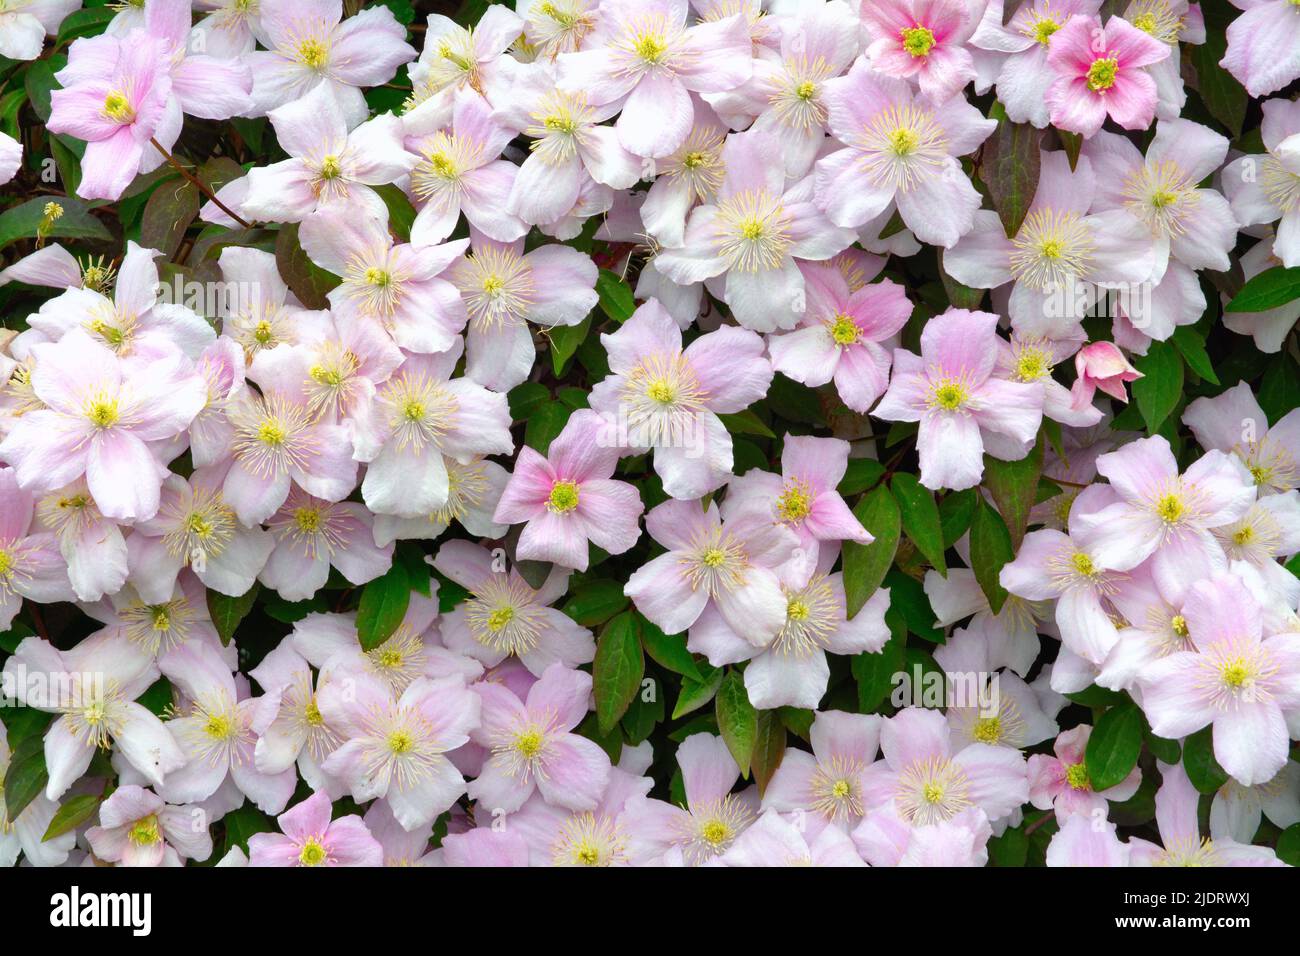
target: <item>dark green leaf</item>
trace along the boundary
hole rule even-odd
[[[47,236],[51,239],[110,241],[112,237],[104,225],[89,212],[89,208],[82,200],[71,197],[56,197],[42,196],[33,199],[0,213],[0,250],[21,239],[29,239],[37,237],[38,227],[46,217],[45,208],[48,202],[56,202],[63,208],[63,214],[53,221]]]
[[[1085,761],[1092,788],[1097,791],[1106,790],[1121,783],[1135,767],[1142,748],[1144,723],[1141,711],[1131,702],[1105,711],[1098,720],[1088,740]]]
[[[552,441],[560,434],[572,413],[571,409],[559,402],[547,402],[539,407],[529,416],[525,429],[525,443],[543,455],[547,454]]]
[[[909,473],[899,472],[891,478],[891,489],[900,511],[902,527],[908,537],[934,568],[946,577],[947,571],[944,555],[945,548],[939,510],[932,493],[921,485],[917,477]]]
[[[1300,267],[1286,268],[1281,265],[1266,270],[1248,281],[1239,293],[1225,308],[1230,312],[1264,312],[1287,304],[1300,298]]]
[[[640,687],[644,671],[644,658],[642,654],[637,616],[632,611],[626,611],[616,617],[606,625],[600,636],[593,665],[593,687],[598,725],[602,733],[607,733],[615,727],[623,716]]]
[[[1134,364],[1144,377],[1132,383],[1133,396],[1145,423],[1149,434],[1154,435],[1177,405],[1182,394],[1184,381],[1183,361],[1175,348],[1170,342],[1152,342],[1147,355],[1138,358]]]
[[[985,595],[994,614],[999,613],[1008,595],[1000,583],[999,577],[1002,567],[1015,557],[1010,534],[1004,521],[995,510],[977,499],[978,503],[972,520],[970,532],[970,551],[972,570]]]
[[[724,669],[701,664],[700,668],[704,674],[703,680],[697,681],[687,677],[683,679],[679,695],[671,716],[675,720],[698,709],[713,700],[724,677]]]
[[[1214,385],[1220,384],[1205,346],[1204,339],[1194,326],[1179,326],[1175,330],[1171,338],[1189,368],[1202,379]]]
[[[1205,794],[1215,793],[1228,779],[1228,775],[1214,758],[1211,725],[1184,738],[1183,746],[1183,765],[1190,781],[1198,792]]]
[[[720,733],[732,756],[739,766],[743,777],[748,778],[758,729],[756,711],[749,700],[742,673],[733,669],[728,671],[717,692],[715,711]]]
[[[362,590],[357,612],[357,630],[362,650],[369,651],[380,645],[392,635],[401,624],[409,605],[411,586],[406,569],[401,563],[395,562],[385,574],[365,584]]]
[[[685,636],[681,634],[667,635],[654,624],[642,618],[641,622],[642,649],[660,666],[697,682],[703,682],[705,678],[692,653],[687,649]]]
[[[42,842],[46,842],[72,830],[93,818],[103,798],[98,794],[81,794],[67,798],[61,805],[53,816],[42,837]]]
[[[44,752],[44,741],[42,735],[32,735],[22,739],[14,750],[4,778],[4,800],[9,820],[16,820],[36,796],[44,790],[48,782],[48,776]]]
[[[786,748],[787,731],[776,711],[762,711],[757,714],[756,732],[751,761],[755,781],[761,797],[769,782],[782,762]]]
[[[999,122],[997,128],[984,143],[979,153],[978,172],[981,181],[986,185],[1007,236],[1012,237],[1017,234],[1028,212],[1038,185],[1041,164],[1040,147],[1042,132],[1029,125],[1009,122],[1001,104],[995,102],[989,116]]]
[[[1005,522],[1009,531],[1013,548],[1018,548],[1028,525],[1030,511],[1036,502],[1038,483],[1042,468],[1044,449],[1042,442],[1037,442],[1026,458],[1013,462],[1006,462],[985,455],[983,485],[988,490]]]
[[[577,623],[585,627],[595,627],[605,622],[628,606],[629,601],[623,591],[623,585],[611,579],[598,579],[585,583],[576,589],[564,606],[563,611]]]
[[[847,540],[843,546],[843,580],[849,617],[853,618],[881,584],[895,556],[901,532],[901,518],[898,505],[890,491],[883,485],[866,494],[854,509],[854,514],[876,540],[866,546]]]
[[[207,591],[206,604],[214,626],[223,644],[229,644],[238,626],[251,610],[260,590],[260,585],[255,581],[251,589],[244,594],[236,597],[228,596],[212,590]]]
[[[619,323],[626,321],[633,313],[636,307],[632,290],[616,273],[603,268],[598,275],[595,288],[598,295],[600,308],[605,315]]]

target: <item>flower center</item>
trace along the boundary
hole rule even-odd
[[[493,632],[499,632],[514,620],[516,612],[512,606],[507,605],[495,609],[487,615],[487,627]]]
[[[1189,630],[1186,619],[1183,615],[1176,615],[1171,618],[1170,625],[1175,634],[1181,638],[1186,638],[1189,634]]]
[[[1089,555],[1083,552],[1076,552],[1070,560],[1075,570],[1081,575],[1087,577],[1092,577],[1096,575],[1098,570],[1095,564]]]
[[[302,845],[299,856],[299,863],[304,866],[320,866],[326,861],[328,854],[322,843],[314,837],[309,837]]]
[[[789,483],[778,497],[775,510],[782,521],[792,523],[799,522],[808,516],[815,496],[808,484],[794,479]]]
[[[657,65],[662,61],[667,50],[667,46],[662,35],[654,33],[645,33],[638,38],[633,47],[635,55],[645,63],[649,65]]]
[[[828,325],[830,334],[834,342],[841,347],[846,347],[857,343],[861,337],[861,330],[850,316],[838,313]]]
[[[1066,781],[1071,788],[1075,790],[1086,790],[1090,788],[1090,778],[1086,764],[1081,762],[1076,764],[1069,765],[1066,769]]]
[[[531,760],[541,752],[544,742],[543,734],[534,728],[515,735],[514,747],[523,758]]]
[[[99,400],[91,402],[86,411],[87,417],[93,425],[101,429],[105,429],[115,424],[120,418],[118,403],[112,400]]]
[[[1117,58],[1102,58],[1093,62],[1087,73],[1087,87],[1094,92],[1103,92],[1113,87],[1116,81],[1119,66]]]
[[[912,56],[917,58],[926,57],[933,48],[936,42],[933,32],[929,29],[918,24],[911,28],[906,28],[901,31],[902,44],[905,51]]]
[[[969,399],[969,392],[961,383],[951,379],[943,379],[933,387],[930,402],[931,406],[949,412],[955,411],[962,407]]]
[[[572,512],[578,506],[579,498],[579,490],[576,483],[569,481],[559,481],[553,485],[546,508],[553,513],[562,514]]]
[[[320,178],[326,180],[333,180],[339,178],[342,172],[340,163],[337,157],[333,155],[327,155],[322,161],[320,167]]]
[[[1156,514],[1167,524],[1177,524],[1186,513],[1186,506],[1180,495],[1169,493],[1160,498],[1156,504]]]
[[[297,49],[297,59],[304,65],[313,70],[319,70],[326,64],[328,57],[328,48],[319,40],[312,38],[306,38],[299,43]]]
[[[1221,679],[1226,687],[1235,691],[1246,687],[1253,679],[1252,671],[1247,662],[1241,656],[1222,663],[1220,667]]]
[[[137,846],[147,846],[155,844],[162,838],[159,823],[156,815],[151,814],[147,817],[137,820],[130,828],[127,835],[130,842]]]
[[[988,744],[996,744],[1002,737],[1002,726],[1001,719],[996,716],[977,719],[972,729],[972,736],[976,741]]]
[[[1040,44],[1045,46],[1049,45],[1052,36],[1059,30],[1061,25],[1055,21],[1049,18],[1042,18],[1035,23],[1031,31],[1033,39]]]
[[[124,93],[115,90],[108,93],[105,98],[103,112],[107,117],[120,124],[127,124],[134,121],[136,114],[127,97]]]
[[[309,507],[299,507],[294,512],[294,521],[300,533],[315,534],[321,529],[322,520],[321,509]]]

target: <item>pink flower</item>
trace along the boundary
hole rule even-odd
[[[252,727],[258,738],[254,750],[254,764],[261,773],[274,775],[296,767],[298,774],[315,790],[328,791],[333,798],[342,796],[346,788],[338,781],[324,773],[320,766],[341,742],[338,732],[320,715],[314,678],[308,662],[295,648],[299,631],[296,625],[294,634],[284,640],[247,673],[265,690]],[[329,677],[322,675],[320,682],[323,686]]]
[[[249,866],[325,866],[380,866],[383,861],[383,851],[359,815],[353,814],[331,821],[332,806],[329,795],[322,791],[318,791],[277,818],[282,834],[258,833],[249,837]]]
[[[469,796],[493,812],[513,813],[537,790],[548,803],[571,810],[594,810],[610,776],[610,760],[598,744],[571,731],[587,716],[591,697],[592,677],[584,672],[569,669],[557,662],[548,667],[522,700],[501,683],[481,682],[473,688],[482,700],[482,722],[471,738],[491,752],[478,777],[469,784]]]
[[[59,804],[38,793],[24,809],[13,815],[5,804],[4,794],[0,792],[0,854],[0,866],[13,867],[20,853],[31,866],[57,866],[63,864],[76,844],[77,836],[75,830],[70,830],[48,840],[44,839],[49,825],[60,808]],[[11,753],[4,724],[0,721],[0,776],[6,775],[11,765]]]
[[[918,448],[922,483],[931,489],[973,487],[981,480],[985,449],[1006,460],[1017,460],[1029,451],[1042,419],[1042,389],[994,376],[997,354],[996,314],[951,309],[926,324],[921,336],[921,357],[898,348],[894,355],[894,373],[888,391],[873,414],[886,420],[919,422]]]
[[[520,36],[523,26],[520,16],[503,4],[489,4],[476,24],[466,27],[443,15],[429,13],[423,46],[418,59],[408,68],[413,90],[403,118],[434,129],[452,122],[453,103],[458,91],[468,90],[502,107],[512,93],[516,62],[506,51]]]
[[[1287,337],[1300,319],[1300,298],[1262,312],[1224,312],[1222,324],[1238,334],[1252,336],[1255,345],[1261,352],[1276,353],[1280,351]],[[1273,253],[1275,238],[1271,233],[1257,242],[1239,258],[1245,280],[1252,279],[1269,269],[1283,264],[1281,259]]]
[[[329,681],[318,694],[321,713],[346,741],[323,763],[323,769],[346,783],[355,801],[384,798],[397,821],[408,831],[428,826],[440,814],[446,811],[465,791],[465,780],[445,754],[464,745],[479,722],[480,701],[459,676],[433,680],[422,677],[413,682],[396,698],[387,684],[372,675],[359,672],[347,675],[352,679]]]
[[[1300,459],[1300,410],[1291,409],[1271,426],[1247,382],[1241,382],[1216,396],[1198,398],[1188,404],[1182,419],[1203,449],[1233,453],[1248,468],[1262,496],[1294,490],[1300,481],[1295,465]]]
[[[1243,227],[1278,222],[1272,248],[1273,255],[1287,267],[1300,267],[1300,103],[1276,97],[1262,104],[1264,114],[1261,131],[1266,154],[1242,156],[1227,165],[1222,171],[1222,184],[1238,223]],[[1300,9],[1296,9],[1294,19],[1300,22]]]
[[[1252,97],[1261,97],[1281,89],[1300,76],[1300,12],[1292,0],[1231,0],[1233,5],[1245,11],[1227,27],[1227,51],[1220,64],[1245,86]]]
[[[1287,724],[1300,710],[1300,634],[1290,633],[1264,637],[1260,605],[1237,577],[1223,575],[1193,584],[1183,610],[1188,632],[1188,648],[1151,663],[1140,676],[1141,702],[1155,734],[1176,740],[1212,724],[1215,757],[1221,766],[1240,783],[1248,786],[1269,781],[1284,767],[1289,750]]]
[[[324,311],[306,311],[279,274],[274,255],[261,249],[226,245],[221,251],[218,262],[222,278],[231,294],[222,298],[219,309],[223,338],[235,340],[249,361],[260,352],[284,344],[296,344],[302,336],[303,327],[324,321]],[[242,386],[243,370],[232,368],[222,378]]]
[[[21,143],[5,133],[0,132],[0,184],[6,184],[14,178],[21,167],[23,150]],[[3,282],[17,277],[6,268]]]
[[[248,53],[245,57],[253,74],[251,115],[261,116],[304,95],[318,85],[327,85],[335,93],[346,117],[355,125],[365,119],[369,112],[360,88],[378,86],[392,79],[399,66],[415,58],[415,50],[404,41],[406,31],[386,6],[371,6],[344,20],[341,0],[261,0],[259,22],[250,25],[266,50]]]
[[[740,770],[721,737],[698,732],[685,739],[677,748],[677,759],[682,775],[686,800],[685,807],[637,795],[628,800],[620,820],[628,834],[627,854],[632,865],[702,865],[725,853],[757,817],[757,802],[752,791],[739,794],[730,793],[740,776]]]
[[[118,787],[99,807],[99,825],[86,830],[86,837],[95,856],[100,860],[126,866],[182,866],[187,859],[203,862],[211,855],[213,846],[208,827],[200,824],[206,819],[205,810],[196,806],[170,806],[151,791],[135,785]]]
[[[1097,459],[1098,471],[1109,480],[1120,500],[1096,512],[1079,515],[1079,531],[1089,536],[1091,556],[1097,567],[1126,572],[1151,557],[1156,583],[1168,594],[1181,594],[1191,583],[1225,569],[1226,558],[1210,531],[1242,518],[1256,497],[1249,473],[1236,457],[1210,450],[1181,476],[1168,442],[1163,436],[1139,439]]]
[[[887,388],[892,355],[886,345],[902,330],[913,310],[903,287],[887,279],[852,291],[843,272],[832,265],[802,264],[808,306],[793,332],[768,336],[768,346],[774,369],[797,381],[815,388],[833,380],[839,396],[851,410],[864,415]]]
[[[311,408],[305,385],[311,380],[304,355],[291,347],[282,346],[257,354],[249,368],[249,377],[261,387],[260,395],[247,388],[232,402],[228,412],[235,434],[232,444],[233,460],[224,479],[222,495],[245,526],[253,526],[266,520],[283,505],[293,484],[326,501],[342,501],[356,485],[356,466],[346,428],[319,420]]]
[[[494,520],[510,524],[525,522],[516,550],[518,560],[549,561],[581,571],[587,570],[589,540],[610,554],[620,554],[631,548],[640,536],[639,519],[644,509],[636,487],[625,482],[612,480],[620,449],[602,444],[607,433],[599,414],[582,408],[571,416],[563,431],[552,441],[546,458],[527,446],[520,449],[512,476],[498,504]]]
[[[30,378],[37,397],[47,406],[22,415],[0,445],[0,457],[12,464],[21,487],[52,492],[85,474],[90,492],[103,515],[121,520],[148,519],[158,511],[160,486],[167,473],[150,443],[165,443],[183,433],[205,402],[206,391],[190,360],[174,348],[144,356],[121,359],[82,330],[74,328],[56,343],[36,344],[31,351],[37,365]]]
[[[751,40],[746,16],[739,14],[687,27],[688,5],[684,0],[603,0],[600,9],[602,27],[598,43],[557,57],[559,89],[585,93],[593,105],[619,104],[622,112],[616,124],[621,144],[635,155],[658,158],[677,150],[690,131],[694,111],[689,92],[719,93],[731,90],[748,80],[752,70]]]
[[[746,829],[720,858],[722,864],[731,867],[774,867],[789,866],[866,867],[852,841],[843,830],[826,825],[811,833],[786,820],[775,810],[765,810],[753,825]]]
[[[391,183],[411,171],[416,159],[403,149],[401,120],[391,114],[381,114],[359,125],[349,123],[330,85],[323,83],[268,114],[278,141],[291,158],[249,171],[239,209],[245,217],[274,222],[299,222],[318,209],[342,204],[354,215],[385,219],[388,211],[377,193],[369,187]]]
[[[41,55],[46,35],[55,36],[63,19],[81,7],[81,0],[18,0],[7,4],[0,14],[0,56],[22,61],[37,59]],[[0,183],[5,180],[0,175]]]
[[[466,321],[465,303],[443,273],[468,247],[468,240],[458,240],[441,245],[420,246],[395,242],[388,230],[387,214],[377,218],[344,208],[332,207],[320,210],[303,222],[299,234],[303,249],[319,265],[341,277],[343,282],[329,293],[330,304],[340,317],[350,319],[365,318],[381,323],[398,346],[410,352],[429,353],[445,352],[456,344]]]
[[[1103,818],[1099,820],[1088,814],[1075,814],[1062,821],[1059,829],[1052,837],[1047,848],[1045,862],[1048,867],[1126,867],[1130,865],[1130,846],[1119,840],[1116,825]]]
[[[1124,385],[1144,377],[1128,361],[1118,347],[1112,342],[1100,341],[1085,346],[1076,353],[1075,360],[1077,379],[1071,390],[1074,410],[1090,407],[1097,388],[1119,401],[1127,403],[1128,397]]]
[[[1054,809],[1058,823],[1064,825],[1069,818],[1076,815],[1083,816],[1091,822],[1105,819],[1110,802],[1122,803],[1133,796],[1141,785],[1142,771],[1135,766],[1121,783],[1102,791],[1093,791],[1085,759],[1086,748],[1092,729],[1091,725],[1081,724],[1060,734],[1053,745],[1054,756],[1035,754],[1028,757],[1029,799],[1040,810]]]
[[[756,507],[733,515],[724,523],[712,501],[703,511],[696,501],[667,501],[657,506],[646,515],[647,532],[668,551],[650,560],[630,576],[624,590],[644,616],[669,635],[683,632],[697,623],[711,608],[733,632],[757,648],[766,647],[786,624],[788,602],[775,569],[792,558],[799,541],[792,531],[772,521],[770,514]]]
[[[1053,126],[1090,137],[1100,130],[1107,116],[1126,129],[1147,129],[1154,119],[1157,102],[1156,81],[1142,69],[1170,57],[1171,48],[1119,17],[1111,17],[1103,29],[1099,19],[1074,15],[1052,38],[1047,60],[1058,76],[1046,93]]]
[[[789,747],[761,798],[763,808],[787,812],[803,811],[812,813],[844,832],[851,831],[860,820],[866,808],[863,803],[867,780],[864,774],[877,758],[881,719],[878,715],[863,715],[831,710],[815,713],[809,734],[812,753]]]
[[[45,796],[56,801],[85,773],[97,751],[114,746],[124,759],[155,787],[184,766],[187,758],[162,721],[135,700],[160,676],[152,655],[133,645],[124,634],[108,628],[84,640],[71,650],[61,651],[37,636],[24,639],[5,663],[6,686],[13,686],[20,705],[60,715],[44,734],[45,758],[48,774]]]
[[[74,594],[68,578],[67,566],[60,553],[59,542],[53,533],[41,530],[33,531],[34,504],[31,495],[20,488],[13,469],[0,466],[0,627],[7,630],[21,608],[23,597],[42,603],[73,600]]]
[[[263,583],[277,591],[287,601],[297,601],[309,598],[325,585],[333,566],[352,584],[361,585],[385,573],[392,563],[392,546],[381,548],[374,546],[371,514],[362,505],[352,502],[331,502],[317,498],[293,487],[280,509],[267,520],[267,528],[277,542],[259,576]]]
[[[740,411],[765,396],[773,375],[759,335],[728,325],[699,337],[683,351],[681,330],[656,299],[647,301],[615,333],[602,333],[601,341],[607,351],[611,374],[592,388],[589,405],[604,417],[612,439],[626,448],[654,449],[654,465],[669,496],[691,500],[721,486],[730,476],[733,462],[731,437],[717,415]]]
[[[883,0],[862,6],[861,14],[870,40],[866,54],[875,70],[889,76],[916,80],[925,99],[937,105],[943,103],[963,89],[977,74],[973,59],[964,45],[978,26],[982,7],[959,0]]]
[[[832,152],[818,161],[815,175],[817,204],[836,226],[858,228],[896,204],[903,221],[921,241],[950,248],[970,229],[981,199],[956,158],[974,152],[993,131],[997,122],[985,118],[962,97],[952,97],[939,107],[916,102],[908,83],[878,74],[860,57],[846,76],[826,82],[827,121],[832,135],[847,148]]]
[[[412,354],[392,376],[378,388],[372,401],[358,410],[351,429],[356,460],[368,463],[360,490],[369,510],[406,517],[426,517],[447,506],[452,492],[448,458],[466,464],[485,454],[510,454],[514,449],[507,398],[466,378],[449,379],[460,356],[459,340],[454,340],[454,350],[437,355]]]
[[[591,258],[575,249],[559,244],[545,244],[526,253],[523,239],[505,245],[477,235],[470,254],[454,262],[446,274],[460,292],[468,314],[466,375],[488,388],[503,393],[526,381],[537,357],[529,321],[546,328],[579,325],[599,302],[595,287],[599,271]]]
[[[441,631],[444,644],[492,668],[513,655],[536,677],[558,660],[571,669],[594,660],[595,643],[590,632],[550,605],[566,592],[570,570],[555,568],[538,590],[528,585],[515,569],[505,570],[486,548],[463,541],[444,542],[432,563],[434,568],[471,592],[470,598],[443,617]]]

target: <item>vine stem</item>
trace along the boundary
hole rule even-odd
[[[151,137],[150,141],[165,158],[167,162],[226,214],[244,228],[251,228],[251,224],[238,215],[217,197],[212,189],[192,174],[166,149],[155,138]]]

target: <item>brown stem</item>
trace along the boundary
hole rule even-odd
[[[1039,818],[1025,828],[1023,832],[1026,837],[1030,835],[1050,819],[1054,818],[1054,811],[1045,811]]]
[[[216,196],[212,189],[184,168],[169,151],[164,148],[156,139],[151,137],[150,141],[161,154],[166,158],[167,162],[214,203],[222,211],[244,228],[251,228],[251,224],[238,215],[220,200]]]

